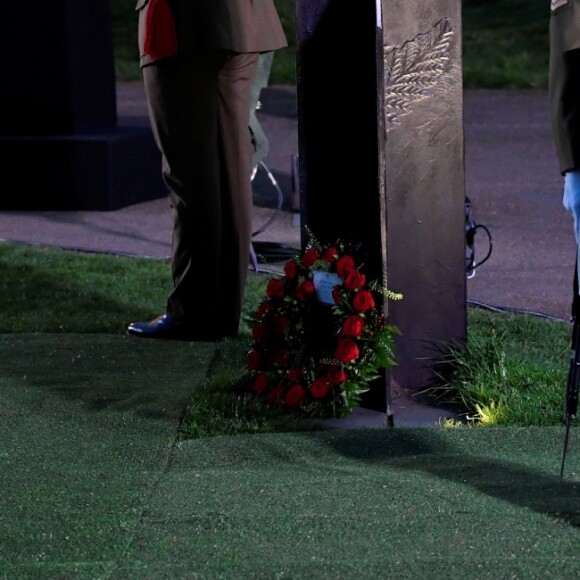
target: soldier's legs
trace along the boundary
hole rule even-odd
[[[167,314],[175,319],[183,320],[208,334],[232,334],[237,332],[247,273],[251,231],[250,134],[248,129],[251,85],[256,71],[257,55],[239,55],[221,51],[213,51],[202,55],[169,60],[147,67],[143,71],[154,135],[163,156],[163,176],[170,191],[169,196],[174,218],[172,260],[174,287],[167,301]]]

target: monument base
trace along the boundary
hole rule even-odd
[[[154,141],[149,125],[121,124],[116,126],[93,132],[70,135],[42,136],[0,136],[0,156],[6,169],[2,178],[4,194],[0,200],[0,210],[114,210],[141,202],[157,199],[167,195],[167,189],[163,182],[161,172],[161,156]]]

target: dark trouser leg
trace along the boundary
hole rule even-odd
[[[580,48],[562,53],[552,50],[550,54],[550,82],[551,120],[553,133],[562,173],[575,169],[580,169]]]
[[[257,71],[259,54],[240,54],[231,58],[220,71],[218,80],[219,102],[218,111],[221,149],[223,154],[222,177],[223,182],[222,195],[223,221],[221,279],[223,283],[219,286],[219,302],[221,306],[225,334],[235,334],[238,329],[247,278],[251,239],[252,217],[252,192],[251,183],[252,147],[249,123],[251,100],[251,90]]]
[[[172,265],[174,288],[168,299],[167,314],[176,318],[185,319],[199,330],[231,335],[237,331],[246,281],[251,231],[251,146],[249,128],[250,91],[256,70],[258,55],[239,55],[222,51],[215,51],[203,55],[164,61],[143,70],[153,129],[159,147],[163,155],[163,176],[169,188],[174,220]]]

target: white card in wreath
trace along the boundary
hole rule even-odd
[[[334,273],[316,270],[313,273],[313,281],[317,300],[322,303],[329,304],[334,304],[334,300],[332,294],[334,287],[342,284],[341,277]]]

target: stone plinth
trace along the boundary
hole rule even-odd
[[[133,203],[158,198],[167,194],[161,179],[161,162],[148,124],[118,124],[117,119],[110,5],[108,1],[72,0],[31,0],[24,3],[12,2],[3,6],[0,24],[0,51],[7,56],[4,63],[4,81],[0,86],[0,157],[4,166],[3,187],[5,193],[0,200],[0,209],[42,210],[59,209],[115,209]]]

